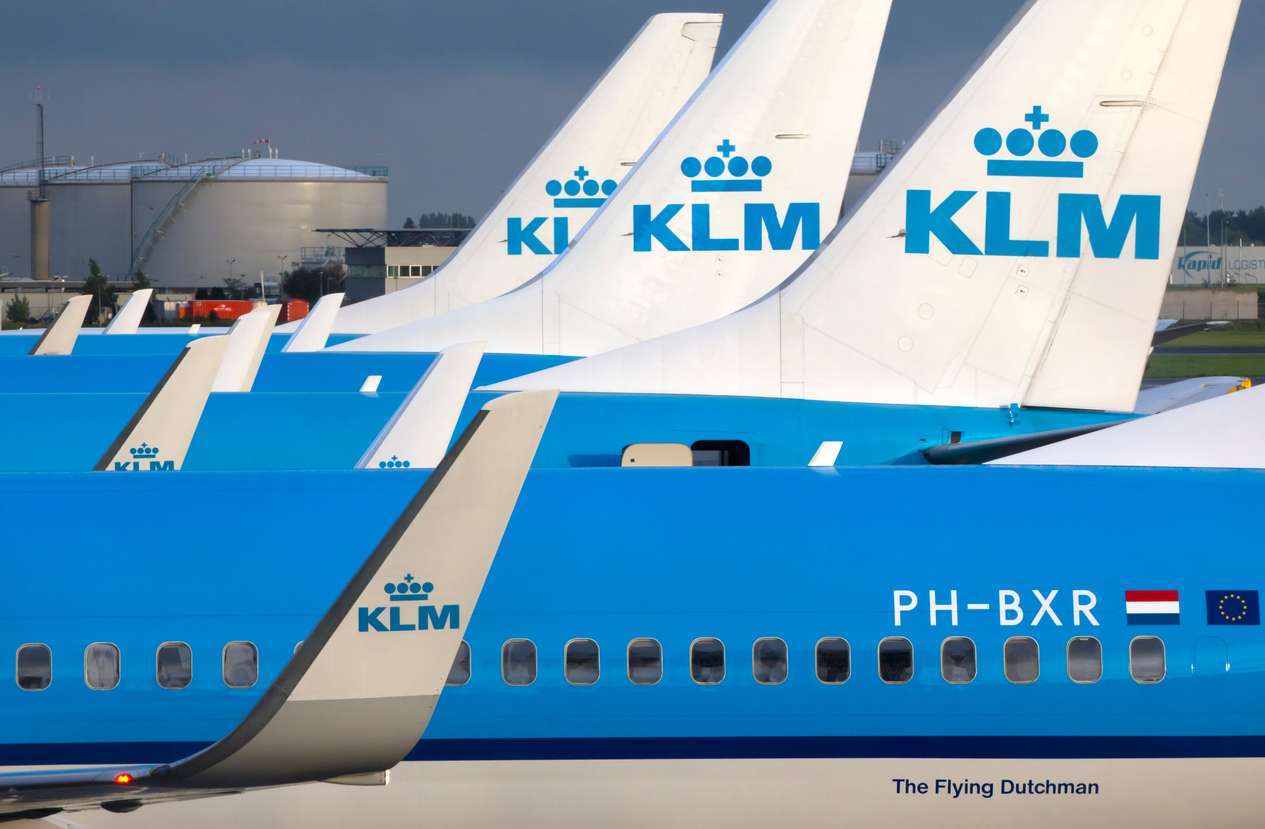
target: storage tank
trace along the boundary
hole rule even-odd
[[[223,284],[227,275],[257,283],[262,270],[269,281],[278,281],[278,273],[297,264],[301,248],[324,241],[311,231],[321,227],[381,228],[386,224],[387,168],[345,168],[293,160],[261,158],[227,159],[141,171],[131,179],[131,242],[134,260],[148,275],[166,286],[207,287]]]

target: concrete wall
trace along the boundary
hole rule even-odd
[[[27,193],[30,188],[25,186],[0,186],[0,269],[8,271],[16,277],[27,278],[29,274],[30,255],[30,208]]]
[[[148,275],[168,287],[210,287],[222,284],[230,272],[226,260],[233,259],[232,276],[256,283],[262,270],[270,282],[278,281],[283,262],[277,256],[287,255],[285,270],[298,263],[301,247],[327,243],[323,235],[311,232],[318,227],[383,227],[386,222],[386,181],[344,181],[222,180],[202,183],[186,198],[184,211],[178,211],[142,267]],[[137,181],[132,184],[132,246],[136,246],[184,182]]]
[[[1258,319],[1258,294],[1255,288],[1206,289],[1190,288],[1175,288],[1166,291],[1160,312],[1160,318],[1195,320],[1207,319],[1216,320]]]

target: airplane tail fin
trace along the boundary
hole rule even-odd
[[[1137,392],[1239,6],[1238,0],[1034,0],[1020,13],[963,83],[811,259],[770,296],[716,323],[493,387],[502,388],[560,387],[567,390],[731,394],[869,402],[973,406],[1021,405],[1130,411]]]
[[[518,289],[488,301],[337,346],[340,350],[431,351],[461,341],[486,340],[491,352],[591,355],[717,319],[758,299],[805,260],[838,218],[890,6],[890,0],[773,0],[579,234],[541,275]],[[523,232],[520,244],[534,244]]]
[[[27,356],[63,356],[71,354],[84,319],[92,300],[92,295],[83,294],[70,299],[55,320],[40,337]]]
[[[527,282],[561,251],[608,194],[600,190],[575,194],[551,191],[569,180],[582,187],[587,181],[619,183],[710,72],[723,15],[698,13],[665,13],[651,17],[450,258],[430,277],[409,288],[357,303],[342,310],[335,324],[334,332],[370,334],[496,297]],[[520,228],[549,223],[536,240],[512,250],[507,243],[507,228],[516,223]]]
[[[498,397],[485,405],[250,713],[231,734],[204,751],[172,766],[166,776],[185,785],[211,788],[264,786],[379,772],[395,766],[420,739],[438,700],[556,399],[556,391]]]
[[[211,390],[215,392],[250,392],[280,311],[280,305],[268,305],[252,311],[235,322],[228,334],[228,348]]]
[[[142,320],[153,293],[153,289],[146,288],[135,291],[124,306],[114,317],[106,328],[104,334],[110,335],[119,334],[135,334]]]
[[[311,352],[323,349],[331,332],[345,296],[344,292],[323,296],[307,316],[298,322],[298,327],[282,349],[283,353]]]
[[[96,465],[94,471],[180,470],[216,377],[231,343],[231,336],[215,336],[195,339],[188,344]]]
[[[446,452],[484,351],[484,343],[469,343],[450,347],[440,352],[422,377],[356,465],[358,469],[435,468]]]

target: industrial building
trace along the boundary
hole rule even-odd
[[[22,279],[31,276],[31,206],[42,177],[50,214],[50,274],[80,281],[88,274],[88,259],[96,259],[104,274],[124,280],[139,268],[164,290],[221,287],[228,276],[257,283],[261,271],[273,282],[278,273],[298,264],[301,249],[320,239],[312,230],[327,227],[381,227],[386,223],[387,167],[351,168],[265,157],[245,152],[241,156],[186,163],[168,157],[91,166],[76,165],[73,157],[52,158],[0,168],[0,271]]]

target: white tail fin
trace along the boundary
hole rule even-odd
[[[496,386],[502,388],[559,387],[570,390],[744,395],[894,403],[975,406],[1020,404],[1118,410],[1132,409],[1237,12],[1238,0],[1036,0],[1011,25],[964,83],[812,259],[777,291],[724,321]]]
[[[53,323],[36,342],[27,356],[64,356],[72,353],[80,329],[93,297],[85,294],[76,296],[67,302]]]
[[[484,351],[484,343],[470,343],[450,347],[441,351],[354,468],[365,469],[434,468],[446,452]]]
[[[94,468],[98,471],[175,471],[181,468],[217,374],[230,344],[230,336],[216,336],[196,339],[188,344]]]
[[[215,392],[250,392],[280,311],[280,305],[269,305],[254,310],[236,321],[226,337],[229,341],[228,348],[211,390]]]
[[[1154,415],[1120,423],[1098,431],[989,462],[996,465],[1060,465],[1083,466],[1265,468],[1265,433],[1258,427],[1265,417],[1265,387],[1234,392]]]
[[[410,288],[350,305],[336,319],[335,333],[373,333],[489,299],[520,286],[541,271],[585,223],[607,194],[599,189],[604,182],[618,183],[709,74],[723,17],[719,14],[675,13],[654,15],[644,26],[454,254],[433,276]],[[552,192],[552,185],[572,181],[581,186],[591,180],[599,186],[597,194],[580,193],[579,199]],[[533,228],[535,243],[509,248],[507,230],[515,221],[520,228]]]
[[[506,296],[339,346],[347,350],[431,351],[459,341],[486,340],[491,352],[590,355],[708,321],[743,307],[772,288],[808,256],[838,216],[891,0],[773,0],[566,252],[540,277]]]
[[[344,292],[323,296],[307,316],[299,322],[298,327],[282,349],[283,353],[311,352],[323,349],[331,332],[345,296]]]
[[[153,289],[146,288],[135,291],[124,306],[114,317],[106,328],[103,334],[135,334],[142,320],[153,293]]]

